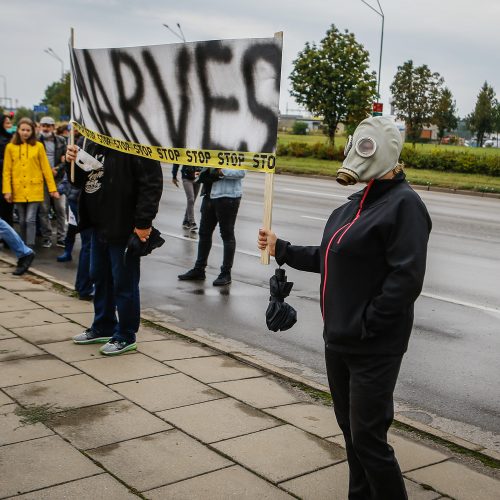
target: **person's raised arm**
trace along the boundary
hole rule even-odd
[[[258,238],[258,249],[265,250],[268,246],[270,255],[275,257],[277,262],[280,266],[286,264],[296,269],[303,271],[320,273],[320,250],[319,246],[295,246],[286,241],[279,239],[273,231],[260,228]]]

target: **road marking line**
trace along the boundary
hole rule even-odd
[[[318,217],[303,215],[300,217],[308,219],[317,220],[325,222],[329,219],[326,218]]]
[[[282,188],[278,190],[275,191],[281,191],[297,193],[306,194],[314,196],[320,196],[338,198],[346,200],[348,196],[342,195],[338,195],[330,193],[311,191],[297,189],[287,188]]]
[[[458,305],[472,308],[484,311],[496,313],[500,313],[500,309],[481,305],[463,301],[428,293],[421,293],[422,296],[429,298],[443,301]]]
[[[161,231],[162,234],[171,237],[198,244],[198,238],[194,239],[183,235],[177,234],[172,233],[164,231]],[[236,249],[236,252],[254,257],[259,257],[260,259],[261,254],[256,252],[253,252],[244,250]],[[223,248],[223,245],[217,243],[213,243],[212,246],[215,247],[219,248]]]

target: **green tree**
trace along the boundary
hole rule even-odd
[[[16,109],[16,110],[14,118],[14,121],[17,125],[17,123],[21,118],[25,118],[25,117],[33,119],[33,114],[34,114],[32,110],[28,108],[24,107],[20,107]]]
[[[456,129],[458,125],[458,119],[456,115],[456,103],[453,98],[453,96],[449,88],[445,87],[440,94],[435,111],[434,110],[433,122],[438,128],[438,139],[441,141],[447,131],[450,131]]]
[[[443,79],[438,73],[432,73],[426,64],[415,68],[412,60],[410,60],[399,66],[390,88],[393,96],[393,102],[396,109],[396,114],[398,118],[405,121],[407,138],[414,144],[420,137],[424,126],[430,126],[439,101]]]
[[[482,87],[478,95],[474,110],[467,118],[467,122],[470,129],[477,137],[477,142],[479,147],[482,147],[484,140],[485,133],[491,133],[495,127],[495,118],[497,103],[494,89],[485,82]]]
[[[44,97],[40,103],[49,106],[49,114],[59,120],[61,115],[70,115],[70,73],[66,71],[63,80],[59,80],[53,83],[46,88]]]
[[[368,116],[370,112],[371,104],[376,93],[376,78],[374,72],[369,72],[369,54],[360,43],[356,41],[354,34],[347,31],[341,33],[333,24],[319,45],[306,43],[305,47],[298,55],[294,62],[294,68],[290,76],[291,84],[291,94],[299,104],[303,105],[312,113],[318,116],[323,116],[325,128],[331,144],[334,144],[336,130],[339,123],[343,122],[348,126],[352,126]]]

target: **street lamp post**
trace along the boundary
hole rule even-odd
[[[3,78],[3,89],[5,104],[7,101],[7,86],[6,77],[4,75],[0,75],[0,78]]]
[[[184,43],[186,43],[186,40],[183,32],[181,27],[179,23],[176,23],[179,30],[180,34],[173,30],[171,27],[164,23],[161,24],[172,33]]]
[[[381,35],[380,44],[379,67],[378,74],[377,93],[377,97],[380,101],[380,84],[381,66],[383,46],[384,27],[385,17],[379,0],[377,2],[379,11],[371,5],[365,0],[360,0],[378,15],[382,18]]]
[[[61,81],[65,80],[64,79],[64,61],[55,53],[53,49],[49,47],[50,48],[45,49],[44,52],[56,59],[61,63]]]

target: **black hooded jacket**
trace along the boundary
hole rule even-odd
[[[100,186],[98,190],[85,189],[89,175],[75,164],[75,186],[82,189],[79,204],[79,230],[93,227],[101,231],[110,243],[126,243],[134,228],[143,229],[150,228],[157,213],[163,189],[163,180],[161,167],[159,162],[120,152],[87,141],[86,151],[93,156],[104,155],[104,162],[103,174],[99,178],[98,182]]]
[[[349,202],[336,209],[331,215],[326,225],[320,246],[294,246],[284,240],[277,240],[276,259],[279,265],[286,264],[299,270],[321,273],[320,301],[324,322],[324,341],[327,349],[356,354],[370,354],[401,355],[406,351],[412,327],[414,303],[421,291],[425,272],[428,237],[432,226],[427,210],[420,198],[405,180],[404,174],[400,173],[394,179],[370,181],[365,189],[350,196]]]

